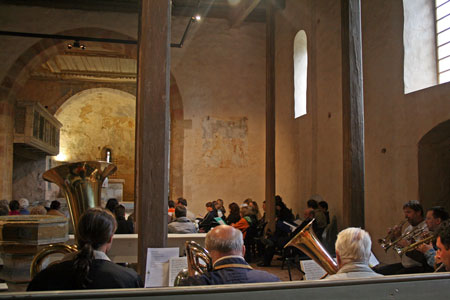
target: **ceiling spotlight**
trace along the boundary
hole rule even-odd
[[[79,40],[75,40],[72,44],[68,44],[67,47],[68,49],[77,48],[83,50],[87,49],[86,48],[86,46],[82,44],[81,44]]]
[[[196,16],[195,14],[195,19],[196,21],[200,21],[201,19],[201,17],[198,13]]]

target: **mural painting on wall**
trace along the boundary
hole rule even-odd
[[[247,117],[243,117],[229,118],[225,120],[208,116],[202,120],[202,124],[203,134],[202,138],[203,142],[203,152],[202,156],[204,164],[208,167],[225,168],[237,168],[246,167],[248,162],[248,121]]]

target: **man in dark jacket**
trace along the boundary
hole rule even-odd
[[[197,276],[189,277],[181,281],[180,285],[215,285],[224,284],[247,283],[270,282],[277,282],[281,280],[274,275],[264,271],[255,270],[244,260],[245,248],[241,231],[227,225],[221,225],[212,229],[207,235],[205,241],[206,247],[210,254],[213,265],[213,270],[206,274]]]

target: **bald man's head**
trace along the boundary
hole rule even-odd
[[[222,256],[231,255],[239,255],[243,256],[245,250],[243,248],[243,239],[242,232],[236,229],[231,226],[225,225],[221,225],[213,228],[206,236],[205,243],[206,249],[210,252],[216,252]]]

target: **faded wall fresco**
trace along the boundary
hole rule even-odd
[[[202,138],[203,142],[203,153],[202,158],[206,167],[221,168],[227,168],[246,167],[248,159],[248,124],[247,126],[248,120],[246,117],[240,118],[231,118],[226,120],[215,118],[208,116],[202,120],[202,126],[203,134]]]

